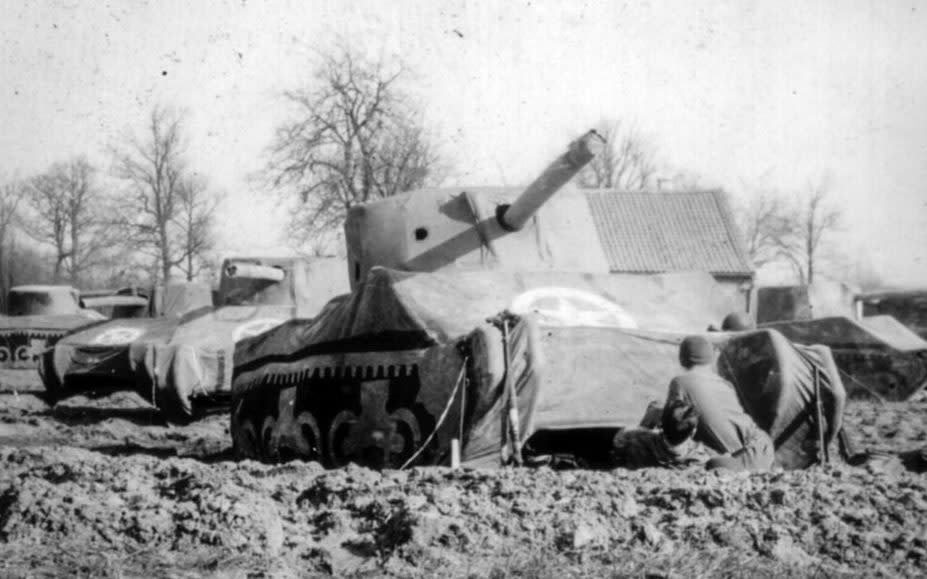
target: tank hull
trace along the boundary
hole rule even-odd
[[[463,463],[472,466],[500,466],[520,455],[519,447],[540,432],[566,432],[581,429],[622,429],[637,426],[650,403],[663,403],[670,379],[680,371],[676,353],[681,339],[702,325],[693,319],[663,320],[685,332],[642,330],[614,317],[607,323],[569,323],[529,311],[514,317],[494,315],[532,290],[537,277],[527,273],[413,275],[377,268],[351,296],[312,321],[292,320],[265,334],[241,342],[236,349],[232,394],[231,432],[239,456],[278,463],[296,457],[336,467],[351,461],[378,468],[448,463],[452,438],[461,441]],[[830,397],[827,404],[832,417],[842,414],[842,385],[829,358],[803,358],[789,342],[775,332],[763,331],[744,334],[706,333],[726,359],[725,375],[755,403],[768,428],[780,437],[789,467],[807,466],[813,451],[791,442],[795,436],[807,438],[811,416],[806,413],[813,366],[820,368]],[[641,292],[633,302],[621,302],[626,314],[643,326],[651,326],[652,306],[662,297],[656,292]],[[575,291],[601,291],[614,279],[558,275],[564,297]],[[662,302],[660,312],[693,311],[694,296],[667,290],[679,303]],[[503,330],[485,320],[508,320]],[[766,346],[739,347],[751,339]],[[673,285],[663,278],[659,286]]]
[[[59,341],[53,349],[45,353],[41,373],[46,389],[56,400],[79,393],[119,389],[136,391],[164,411],[169,420],[180,422],[187,421],[193,416],[194,399],[227,398],[230,390],[232,353],[237,340],[274,327],[293,316],[293,308],[282,306],[228,306],[221,308],[204,308],[180,318],[114,320],[72,333]]]
[[[305,260],[294,258],[236,258],[225,261],[218,299],[220,306],[204,305],[178,316],[153,319],[127,319],[115,320],[69,334],[44,355],[40,369],[46,389],[51,399],[58,399],[81,392],[108,391],[115,389],[134,390],[157,406],[168,421],[182,423],[193,420],[197,404],[228,403],[231,386],[232,358],[236,342],[270,329],[296,316],[311,316],[329,299],[347,287],[347,281],[331,280],[334,268],[343,271],[344,263],[338,260]]]
[[[103,318],[95,312],[62,315],[40,315],[0,317],[0,368],[23,369],[37,369],[43,352],[50,348],[67,333],[81,327],[97,323]]]

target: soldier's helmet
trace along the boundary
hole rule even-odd
[[[732,312],[725,317],[722,323],[722,331],[748,331],[756,328],[756,324],[750,315],[744,312]]]

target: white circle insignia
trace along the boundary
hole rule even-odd
[[[98,335],[93,341],[94,344],[103,345],[121,345],[130,343],[138,338],[144,333],[142,329],[138,328],[120,327],[116,327],[107,329]]]
[[[509,308],[513,313],[520,314],[533,313],[537,315],[541,324],[553,326],[580,326],[613,327],[632,329],[639,327],[634,317],[618,304],[589,291],[567,287],[541,287],[526,291],[515,298]]]

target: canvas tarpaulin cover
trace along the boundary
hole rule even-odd
[[[348,287],[343,275],[344,261],[322,259],[314,261],[290,258],[242,258],[231,262],[263,265],[279,269],[283,277],[279,283],[241,276],[233,279],[224,277],[221,285],[225,298],[221,307],[200,307],[179,316],[150,319],[115,320],[71,334],[58,344],[44,372],[51,374],[44,381],[57,380],[62,385],[67,377],[92,377],[109,381],[112,385],[133,387],[147,395],[151,393],[159,407],[172,418],[189,418],[192,410],[191,399],[197,396],[227,395],[231,385],[231,360],[236,341],[267,330],[297,315],[311,316],[338,291]],[[205,298],[206,293],[190,286],[191,291],[180,291],[176,299],[165,303],[181,310],[190,308]],[[336,268],[341,271],[340,283],[331,279]]]
[[[890,316],[874,316],[856,320],[843,317],[833,317],[802,321],[770,323],[764,326],[777,330],[796,343],[805,344],[819,344],[829,347],[832,351],[838,367],[844,377],[844,382],[850,393],[864,393],[891,400],[905,400],[923,387],[927,381],[927,342]]]
[[[204,307],[212,307],[212,293],[208,284],[196,282],[169,284],[163,287],[158,287],[152,300],[152,311],[154,316],[175,317],[180,317],[188,313]]]
[[[45,353],[45,362],[39,367],[47,389],[60,388],[66,378],[92,377],[131,383],[135,380],[147,344],[151,342],[167,342],[181,322],[181,318],[127,318],[101,322],[82,328],[63,337],[54,348]]]
[[[52,365],[45,372],[54,369],[56,379],[63,384],[64,378],[95,377],[112,386],[122,382],[146,394],[154,391],[158,400],[174,407],[165,409],[188,416],[191,411],[190,398],[195,395],[210,395],[229,391],[231,382],[231,354],[237,339],[264,331],[292,317],[292,308],[285,306],[228,306],[215,309],[199,309],[185,316],[154,319],[120,319],[93,326],[67,336],[58,343],[51,355]]]
[[[231,356],[237,341],[245,337],[258,334],[282,323],[292,316],[292,308],[285,306],[226,306],[205,313],[177,326],[168,341],[145,341],[135,347],[140,356],[136,363],[143,363],[145,375],[157,379],[156,388],[169,398],[164,402],[179,405],[175,410],[185,415],[191,414],[191,398],[197,395],[208,396],[230,392],[231,382]]]
[[[537,431],[588,428],[632,428],[640,423],[650,402],[664,403],[670,380],[683,371],[678,364],[678,347],[684,335],[604,328],[546,328],[541,326],[539,354],[529,357],[534,362],[520,371],[517,380],[523,437]],[[815,378],[819,380],[824,418],[823,429],[832,435],[841,427],[845,392],[828,349],[797,347],[775,331],[761,330],[752,332],[705,334],[718,351],[718,370],[735,388],[745,408],[774,441],[777,463],[784,468],[804,468],[816,460]],[[493,398],[497,402],[485,411],[487,417],[472,431],[463,456],[470,466],[488,466],[497,461],[503,428],[488,429],[505,413],[506,401],[500,389]],[[514,360],[530,345],[513,343],[510,354]],[[514,334],[524,341],[524,331]]]
[[[593,318],[598,312],[608,320],[633,320],[633,326],[691,332],[701,331],[731,311],[733,305],[708,274],[694,273],[643,275],[624,275],[506,271],[470,272],[440,272],[426,275],[374,268],[363,285],[340,302],[326,307],[317,318],[310,320],[297,319],[236,349],[235,368],[253,367],[265,360],[296,359],[305,348],[309,353],[323,344],[346,342],[349,349],[357,340],[388,336],[400,338],[392,349],[408,349],[405,344],[417,346],[450,342],[466,335],[489,317],[520,303],[528,314],[539,310],[556,323],[576,323],[557,316],[559,312]],[[537,297],[537,301],[519,300],[526,294]]]
[[[236,349],[233,391],[240,395],[266,383],[295,383],[328,365],[350,364],[351,357],[364,355],[365,363],[386,366],[411,360],[423,363],[428,349],[454,343],[485,323],[487,318],[507,308],[518,296],[539,288],[565,288],[560,297],[572,298],[574,289],[617,303],[639,328],[676,328],[676,333],[609,326],[573,326],[563,319],[540,325],[540,332],[529,331],[530,321],[514,326],[509,344],[511,360],[520,360],[514,380],[522,438],[540,429],[563,429],[594,426],[624,428],[638,424],[649,401],[663,401],[669,381],[679,370],[676,348],[685,334],[703,331],[710,321],[720,319],[730,309],[717,301],[712,285],[693,275],[618,276],[525,272],[442,272],[424,275],[374,268],[363,285],[342,301],[332,304],[315,320],[292,320],[265,334],[242,341]],[[510,398],[495,385],[480,385],[491,390],[471,393],[476,402],[469,433],[465,438],[464,460],[473,465],[487,465],[497,461],[499,451],[504,445],[502,421]],[[786,340],[775,340],[766,357],[767,369],[781,368],[781,381],[806,394],[810,386],[778,359],[798,356]],[[440,399],[431,404],[438,410],[447,403],[456,373],[452,371],[443,376],[431,377],[434,391],[423,394]],[[806,403],[789,389],[768,385],[785,401],[784,408]],[[738,338],[738,334],[708,334],[719,347]],[[778,423],[787,414],[777,410],[768,427]],[[529,310],[524,320],[544,320]],[[739,384],[740,391],[758,387],[752,383]],[[328,368],[333,376],[343,369]],[[757,332],[764,336],[774,336],[773,332]]]
[[[846,395],[843,383],[831,352],[827,347],[795,345],[779,333],[769,329],[728,335],[730,339],[720,344],[718,371],[736,387],[742,403],[760,428],[770,434],[774,444],[777,464],[784,468],[804,468],[818,460],[816,401],[815,397],[816,387],[820,393],[822,429],[826,440],[831,441],[842,426]]]

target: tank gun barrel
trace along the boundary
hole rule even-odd
[[[519,196],[511,205],[500,206],[497,212],[497,220],[504,229],[514,231],[521,229],[539,208],[601,151],[606,141],[593,129],[586,134],[570,143],[568,150],[552,162]]]
[[[274,282],[282,281],[286,274],[282,268],[249,263],[231,263],[226,268],[226,276],[233,278],[238,278],[259,279]]]

